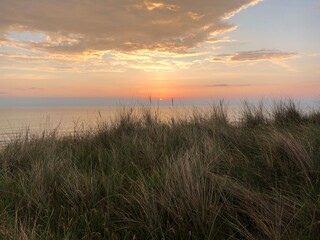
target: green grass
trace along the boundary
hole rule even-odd
[[[98,129],[65,137],[53,133],[26,139],[17,139],[0,152],[0,239],[192,239],[319,239],[320,231],[320,112],[316,110],[307,114],[291,101],[277,103],[268,114],[262,105],[256,106],[245,104],[238,124],[230,122],[224,105],[213,106],[210,113],[195,113],[186,120],[173,119],[164,123],[150,111],[146,111],[139,117],[132,111],[126,111],[110,126],[101,122]]]

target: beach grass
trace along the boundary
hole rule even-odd
[[[172,239],[319,239],[320,233],[320,110],[304,112],[295,102],[289,100],[276,103],[271,110],[266,110],[262,104],[254,106],[244,103],[238,122],[231,121],[225,105],[212,106],[209,113],[196,111],[187,118],[173,119],[163,122],[151,109],[139,114],[132,110],[126,110],[111,124],[100,122],[97,129],[68,136],[62,136],[55,132],[41,136],[15,139],[0,152],[0,239]]]

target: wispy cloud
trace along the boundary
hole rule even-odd
[[[9,92],[0,91],[0,95],[7,95],[8,93]]]
[[[32,87],[28,89],[31,90],[41,90],[41,91],[46,89],[38,87]]]
[[[15,88],[15,90],[22,91],[29,91],[38,90],[36,91],[40,90],[42,91],[43,89],[44,91],[44,88],[34,87],[30,87],[28,88]]]
[[[249,84],[211,84],[209,85],[205,85],[202,87],[211,88],[220,88],[235,87],[248,87],[253,85]]]
[[[312,54],[308,54],[305,56],[310,57],[319,57],[320,55],[320,53],[310,53]]]
[[[20,91],[26,91],[28,89],[24,88],[15,88],[15,90]]]
[[[289,59],[298,57],[299,54],[295,52],[285,52],[277,50],[257,50],[255,51],[248,51],[240,52],[232,54],[224,54],[218,55],[211,59],[210,60],[210,61],[217,62],[244,62],[265,61],[281,61]]]
[[[3,45],[5,45],[8,41],[8,40],[0,36],[0,46]]]
[[[35,70],[49,72],[55,72],[57,71],[64,72],[122,72],[126,69],[138,69],[146,71],[155,71],[160,70],[167,71],[171,71],[175,69],[184,69],[188,68],[201,59],[205,61],[209,53],[203,50],[201,52],[193,51],[177,53],[167,52],[155,52],[151,50],[139,50],[128,52],[110,51],[104,51],[93,53],[87,53],[76,55],[66,55],[54,54],[36,51],[30,51],[27,53],[0,53],[0,60],[2,59],[4,63],[0,66],[0,70],[3,69],[30,71]],[[16,62],[14,68],[13,66],[12,61]]]

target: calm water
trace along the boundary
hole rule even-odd
[[[116,107],[101,107],[97,108],[93,107],[75,107],[55,108],[49,107],[51,108],[0,108],[0,146],[3,146],[7,143],[18,136],[22,136],[28,131],[29,135],[38,135],[44,132],[52,132],[53,130],[57,130],[59,134],[70,134],[75,131],[85,131],[89,129],[94,129],[100,122],[110,123],[116,119],[124,110],[128,110],[130,108]],[[152,113],[156,113],[159,118],[164,121],[173,118],[187,118],[191,116],[194,111],[209,112],[211,107],[207,106],[203,107],[189,107],[183,106],[175,107],[163,107],[148,107]],[[242,105],[240,104],[236,104],[234,105],[228,105],[228,109],[231,120],[236,120]],[[141,107],[133,107],[135,114],[140,114],[148,108]],[[300,106],[307,111],[311,105],[314,108],[319,108],[319,104],[314,105],[309,103]]]
[[[85,131],[97,127],[97,124],[102,122],[111,123],[124,111],[128,111],[130,108],[106,107],[97,108],[91,107],[82,108],[77,108],[0,108],[0,145],[3,145],[18,136],[22,136],[28,131],[29,134],[34,135],[42,134],[44,132],[49,132],[56,130],[61,134],[70,134],[75,131]],[[151,107],[151,113],[158,113],[159,118],[164,121],[173,117],[186,118],[196,109],[193,107]],[[134,114],[140,115],[147,108],[138,107],[134,107]],[[197,111],[209,111],[209,107],[197,108]]]

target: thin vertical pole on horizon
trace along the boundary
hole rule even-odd
[[[150,95],[149,97],[149,101],[150,107],[152,104],[152,99]]]
[[[172,99],[172,108],[174,105],[174,99],[172,97],[171,101]]]

